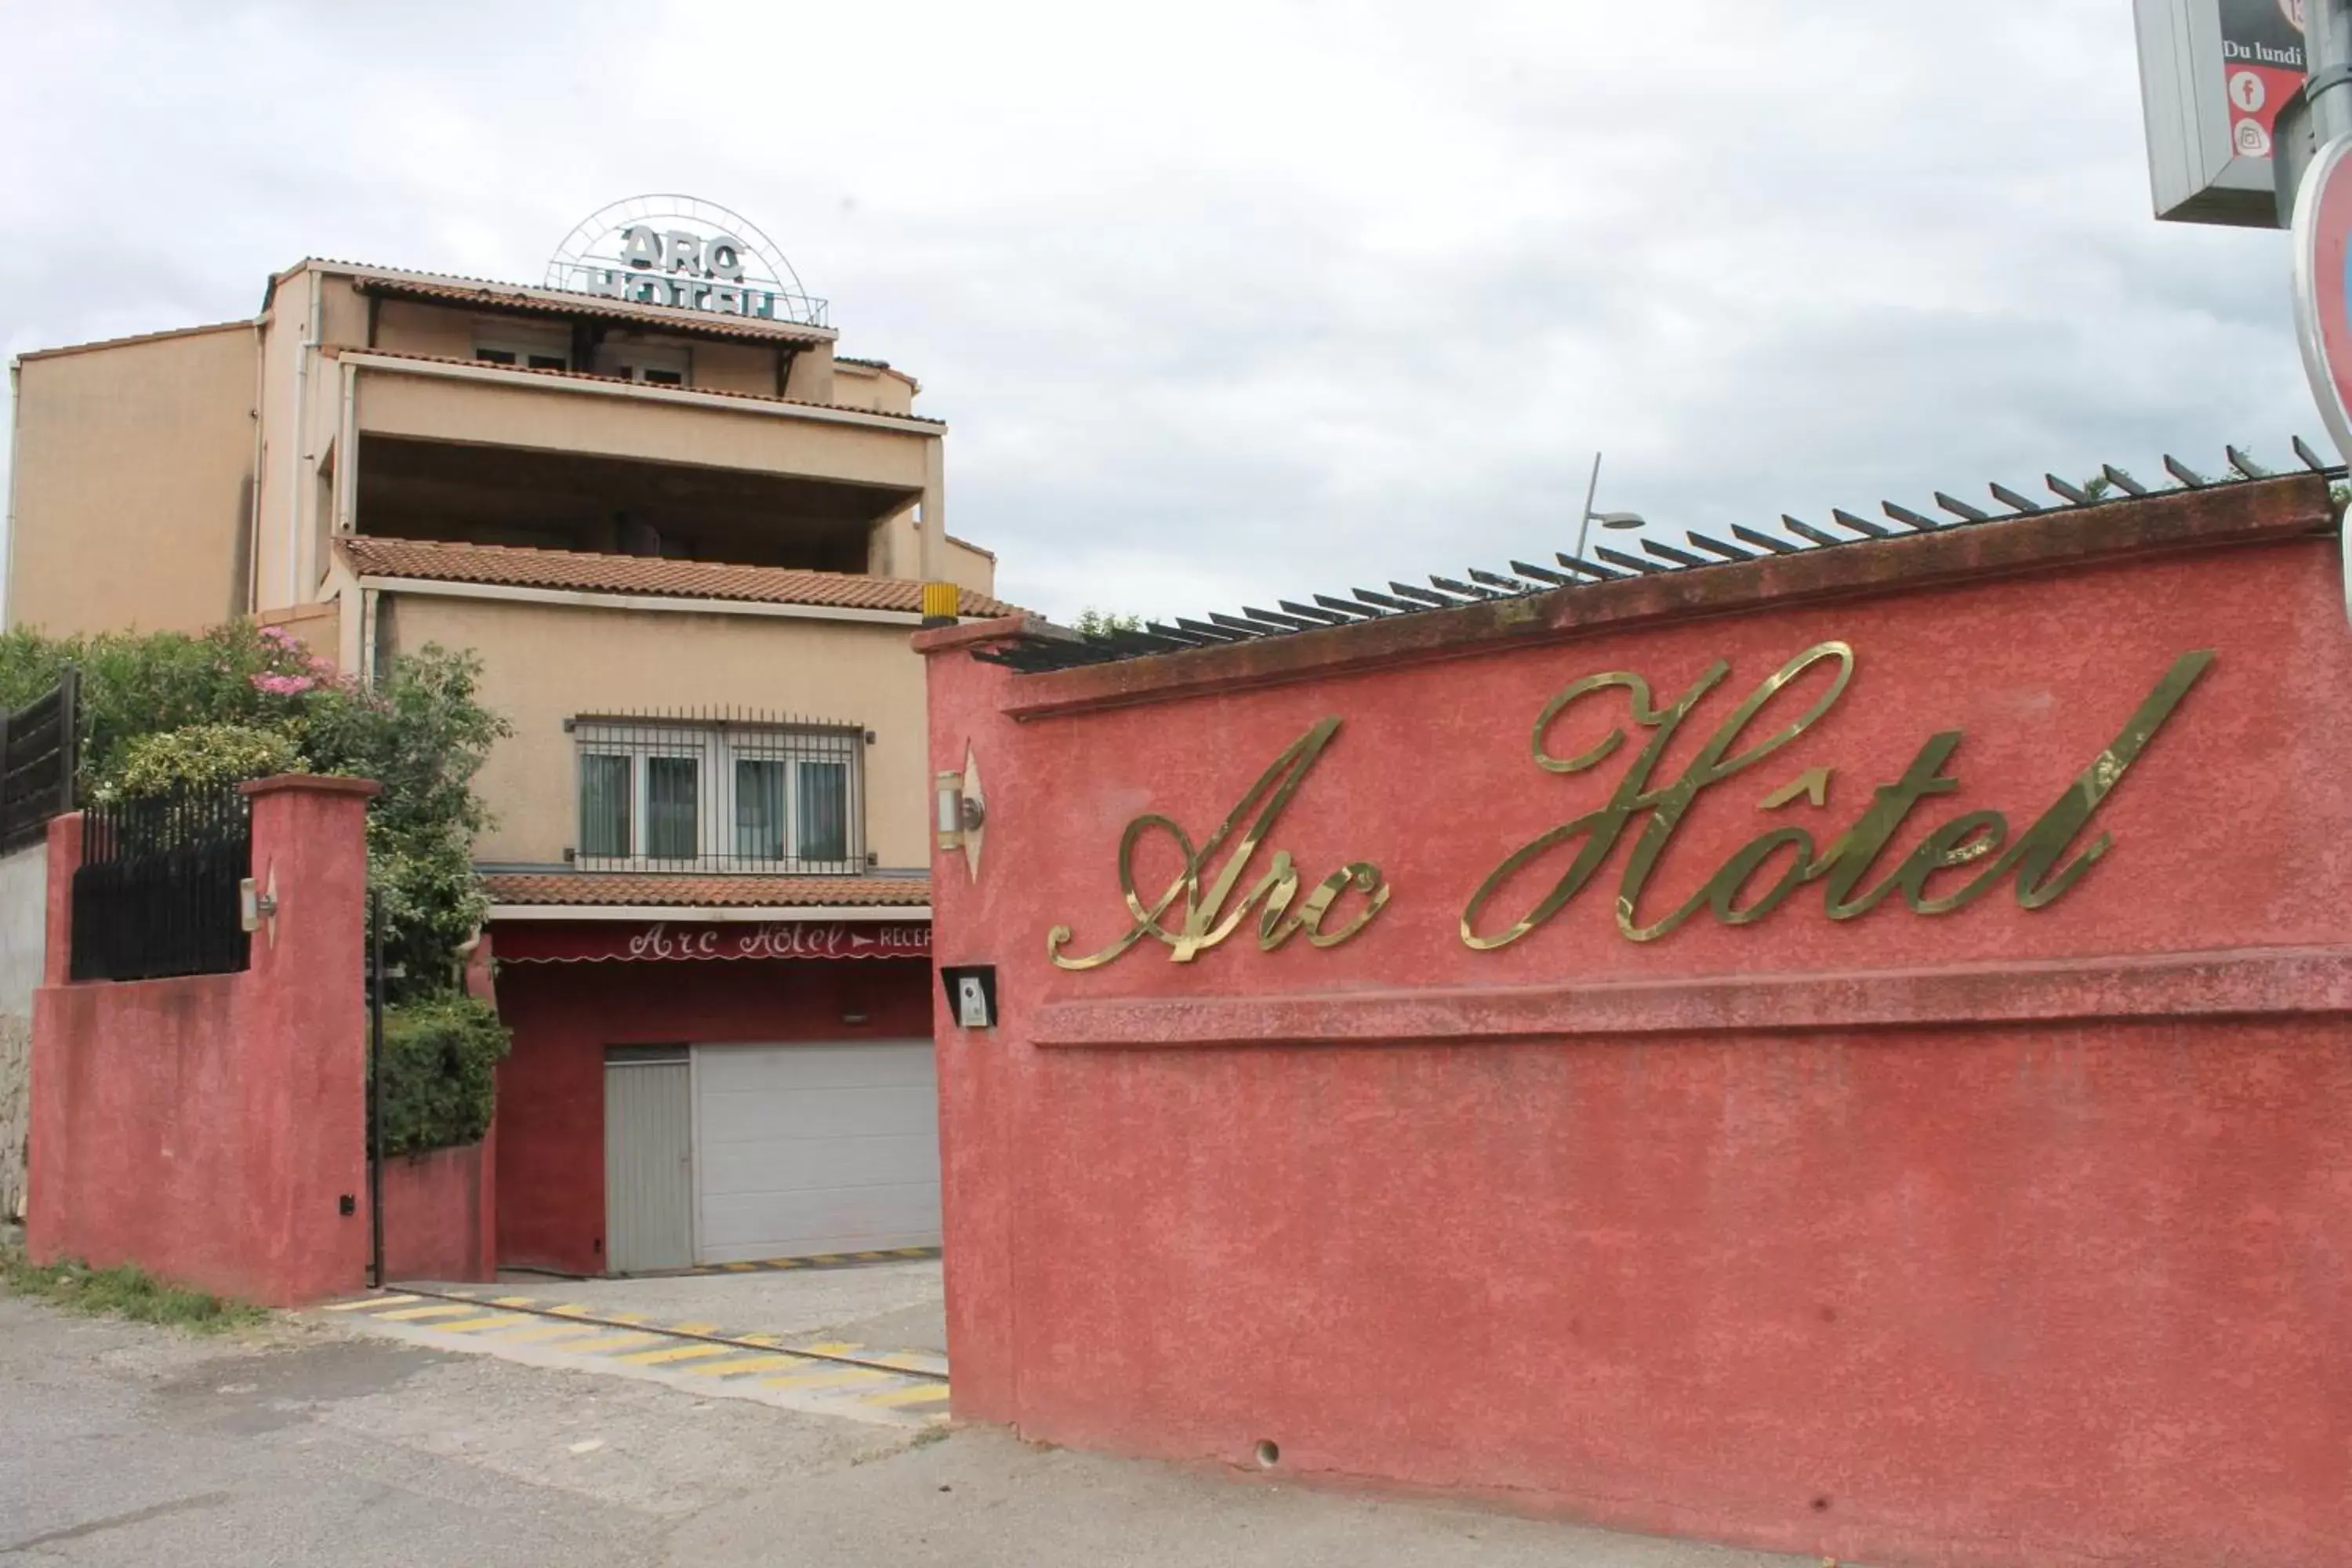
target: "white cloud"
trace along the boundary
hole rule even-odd
[[[529,280],[578,216],[638,189],[690,189],[748,212],[778,237],[843,330],[845,352],[890,358],[923,377],[927,410],[950,418],[950,527],[999,551],[1005,594],[1065,615],[1088,604],[1173,615],[1543,553],[1569,543],[1591,450],[1608,449],[1603,504],[1640,509],[1666,531],[2026,482],[2116,459],[2149,471],[2166,448],[2211,468],[2225,440],[2284,459],[2289,433],[2315,429],[2288,330],[2283,236],[2157,226],[2149,216],[2129,17],[2113,0],[1623,4],[1227,3],[1149,9],[1010,1],[859,7],[483,4],[358,7],[168,5],[15,9],[0,24],[20,89],[0,105],[0,189],[21,238],[0,254],[0,345],[11,350],[250,313],[268,273],[308,252]]]

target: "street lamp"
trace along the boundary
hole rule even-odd
[[[1620,531],[1640,529],[1646,521],[1639,513],[1631,511],[1595,512],[1592,506],[1596,492],[1602,455],[1597,451],[1583,508],[1575,555],[1580,560],[1584,555],[1591,525],[1597,521],[1604,529]]]

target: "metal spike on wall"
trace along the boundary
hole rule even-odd
[[[1592,589],[1640,576],[1718,569],[1823,550],[1899,544],[1903,539],[2065,510],[2118,504],[2151,495],[2223,488],[2275,478],[2242,448],[2225,447],[2226,472],[2211,478],[2169,454],[2161,459],[2172,489],[2155,489],[2116,465],[2103,465],[2089,486],[2045,474],[2044,483],[2056,500],[2038,502],[1997,480],[1987,486],[1991,499],[2008,510],[1996,513],[1937,489],[1932,499],[1938,516],[1888,500],[1878,505],[1894,528],[1836,508],[1830,514],[1835,531],[1782,513],[1779,531],[1733,523],[1727,538],[1687,530],[1678,542],[1642,536],[1636,551],[1593,544],[1587,558],[1555,550],[1552,566],[1514,557],[1500,571],[1472,566],[1456,574],[1430,574],[1424,584],[1391,579],[1382,589],[1352,587],[1344,595],[1316,593],[1300,599],[1276,598],[1271,610],[1255,605],[1126,630],[1025,637],[974,654],[982,660],[1028,673],[1323,631],[1367,621],[1467,608],[1491,601]],[[2340,479],[2345,468],[2325,459],[2299,437],[2292,447],[2304,470]]]

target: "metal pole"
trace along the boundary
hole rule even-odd
[[[1593,512],[1592,508],[1597,493],[1597,481],[1601,461],[1601,452],[1596,451],[1586,497],[1580,515],[1577,546],[1574,553],[1580,560],[1583,558]]]
[[[368,1095],[370,1124],[368,1177],[372,1237],[372,1282],[379,1289],[386,1284],[382,1174],[385,1113],[383,1085],[383,995],[384,977],[382,898],[379,890],[371,889],[369,899],[370,1049],[369,1054]]]
[[[2345,90],[2352,82],[2352,0],[2312,0],[2306,8],[2305,32],[2307,77],[2305,90],[2316,145],[2323,148],[2336,138],[2352,133],[2352,93]]]

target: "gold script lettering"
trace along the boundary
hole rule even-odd
[[[1057,924],[1048,934],[1048,958],[1064,970],[1087,970],[1110,963],[1148,935],[1169,945],[1172,963],[1187,963],[1226,940],[1255,908],[1259,911],[1257,942],[1262,951],[1275,951],[1302,930],[1315,948],[1333,947],[1361,931],[1387,903],[1391,892],[1375,864],[1352,861],[1319,881],[1292,910],[1300,880],[1289,852],[1276,851],[1266,872],[1228,913],[1224,909],[1261,846],[1339,729],[1340,721],[1335,716],[1319,721],[1276,759],[1207,840],[1196,848],[1181,826],[1160,813],[1146,814],[1129,823],[1120,838],[1118,865],[1121,889],[1132,924],[1111,945],[1082,958],[1064,955],[1074,935],[1070,927]],[[1155,829],[1171,838],[1182,860],[1181,871],[1156,900],[1147,906],[1136,887],[1134,862],[1139,843]],[[1325,922],[1340,898],[1351,889],[1364,895],[1362,906],[1352,917],[1328,930]],[[1172,930],[1162,918],[1181,899],[1181,920]],[[1255,810],[1256,816],[1226,852],[1237,826]],[[1202,883],[1225,851],[1204,895]]]
[[[1661,938],[1705,907],[1725,924],[1745,925],[1768,916],[1806,882],[1824,882],[1825,911],[1833,921],[1857,918],[1896,892],[1918,914],[1951,913],[1979,898],[2013,872],[2020,905],[2040,910],[2065,893],[2112,846],[2105,832],[2068,860],[2069,850],[2094,815],[2215,658],[2212,649],[2181,654],[2105,747],[2031,826],[2012,839],[2007,817],[1998,811],[1969,811],[1937,826],[1873,883],[1870,874],[1914,809],[1925,799],[1959,787],[1945,767],[1963,738],[1958,730],[1932,734],[1896,782],[1880,786],[1859,818],[1818,853],[1809,830],[1777,826],[1739,848],[1697,891],[1664,914],[1645,919],[1639,911],[1643,892],[1696,796],[1788,745],[1825,716],[1843,693],[1855,666],[1850,645],[1830,641],[1801,652],[1759,686],[1712,733],[1679,777],[1654,786],[1657,764],[1681,724],[1729,669],[1717,659],[1674,703],[1657,705],[1641,676],[1621,670],[1586,677],[1563,689],[1540,711],[1531,742],[1537,766],[1554,773],[1584,772],[1616,753],[1626,738],[1622,725],[1572,757],[1555,756],[1546,736],[1568,710],[1599,691],[1623,689],[1633,723],[1653,732],[1604,805],[1539,836],[1507,857],[1475,889],[1461,915],[1461,940],[1478,951],[1506,947],[1551,919],[1592,879],[1636,816],[1646,813],[1619,887],[1614,916],[1622,934],[1639,942]],[[1575,858],[1524,916],[1497,931],[1481,931],[1482,919],[1502,889],[1527,868],[1573,843]],[[1747,729],[1780,691],[1813,666],[1830,661],[1836,668],[1825,689],[1784,726],[1741,749]],[[1931,879],[1983,863],[1981,870],[1948,892],[1931,892]]]

